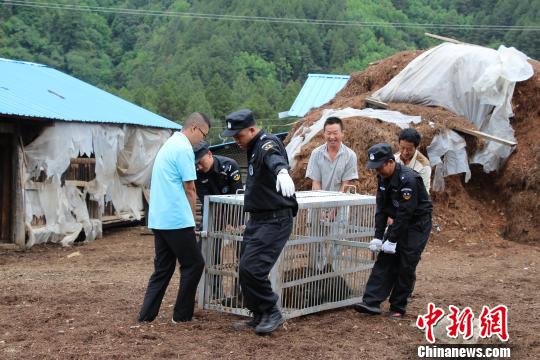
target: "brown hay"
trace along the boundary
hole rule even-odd
[[[540,61],[530,60],[534,70],[534,75],[526,81],[517,84],[514,92],[513,103],[513,108],[515,115],[511,122],[514,129],[518,144],[514,153],[509,159],[497,182],[499,188],[506,203],[506,215],[508,220],[503,234],[510,238],[525,242],[538,242],[540,238],[540,198],[538,194],[540,187],[540,93]]]
[[[532,78],[516,85],[513,101],[515,114],[512,123],[518,143],[516,150],[499,174],[484,174],[478,171],[473,172],[473,181],[465,185],[462,174],[445,178],[446,188],[442,193],[432,193],[435,206],[434,221],[451,233],[458,231],[475,231],[496,234],[496,226],[502,226],[506,236],[513,240],[531,242],[540,240],[540,202],[538,194],[540,179],[540,141],[540,62],[531,61],[535,72]],[[363,71],[354,73],[344,88],[330,101],[319,108],[312,110],[296,123],[286,140],[302,125],[309,126],[321,118],[323,109],[339,109],[347,107],[361,109],[366,107],[364,99],[386,84],[422,51],[410,51],[398,53],[378,62]],[[375,193],[376,181],[374,173],[365,168],[368,147],[379,142],[388,142],[397,152],[397,138],[400,130],[398,126],[362,116],[344,119],[345,129],[344,143],[357,153],[360,180],[357,185],[359,193]],[[435,135],[446,129],[461,127],[477,130],[468,120],[442,108],[399,103],[390,103],[388,109],[422,117],[422,122],[414,126],[423,137],[419,149],[423,154]],[[298,162],[293,172],[293,178],[299,190],[311,189],[311,181],[305,178],[307,163],[312,150],[324,142],[321,131],[309,144],[304,146],[295,158]],[[467,151],[469,156],[483,145],[483,141],[473,136],[462,134],[467,142]],[[506,218],[506,224],[499,225],[501,212]]]

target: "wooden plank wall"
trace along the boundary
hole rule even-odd
[[[0,133],[0,214],[0,242],[11,242],[12,198],[12,158],[12,143],[13,135]]]

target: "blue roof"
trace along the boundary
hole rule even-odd
[[[227,141],[229,142],[224,142],[219,144],[211,145],[209,147],[210,150],[218,150],[222,148],[224,148],[231,145],[236,145],[236,142],[234,141]],[[274,135],[282,140],[283,140],[287,137],[288,133],[289,132],[281,132],[279,133],[273,133],[273,135]]]
[[[181,129],[180,125],[98,88],[47,66],[28,62],[16,61],[0,58],[0,114],[26,117],[39,118],[67,121],[130,124],[143,126],[176,129]]]
[[[310,109],[318,107],[330,101],[345,85],[351,76],[345,75],[315,74],[308,74],[308,77],[296,99],[288,112],[288,116],[294,116],[301,117],[305,116]]]

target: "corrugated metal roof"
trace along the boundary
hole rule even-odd
[[[65,121],[129,124],[144,126],[175,129],[180,129],[181,126],[165,118],[82,81],[44,65],[0,58],[0,114],[51,119]]]
[[[351,76],[345,75],[315,74],[308,74],[308,77],[296,99],[288,112],[289,116],[303,117],[311,108],[318,107],[326,103],[334,97],[345,85]]]
[[[209,147],[210,150],[218,150],[227,147],[227,146],[236,145],[236,142],[234,141],[227,141],[229,142],[224,142],[219,144],[211,145]],[[287,136],[288,134],[288,132],[282,132],[278,133],[273,133],[273,135],[277,137],[283,141]]]

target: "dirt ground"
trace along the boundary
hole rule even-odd
[[[136,318],[152,267],[154,237],[143,234],[148,231],[142,226],[107,230],[103,239],[66,249],[55,245],[39,245],[26,251],[0,250],[0,358],[5,359],[148,359],[152,358],[237,359],[259,358],[264,359],[416,359],[416,346],[425,342],[423,333],[414,326],[416,316],[425,313],[429,301],[445,308],[452,303],[461,308],[470,305],[477,316],[483,305],[494,306],[500,304],[508,305],[510,342],[513,359],[538,359],[540,354],[540,303],[538,299],[540,250],[537,246],[510,242],[491,235],[484,239],[469,237],[466,231],[456,234],[434,231],[417,272],[418,278],[415,293],[408,308],[409,312],[404,321],[396,322],[386,316],[374,317],[358,314],[351,307],[288,320],[284,327],[267,337],[260,337],[248,331],[234,331],[231,324],[242,318],[205,310],[196,310],[194,322],[174,325],[170,321],[178,280],[177,275],[169,287],[159,317],[152,324],[138,324]]]

